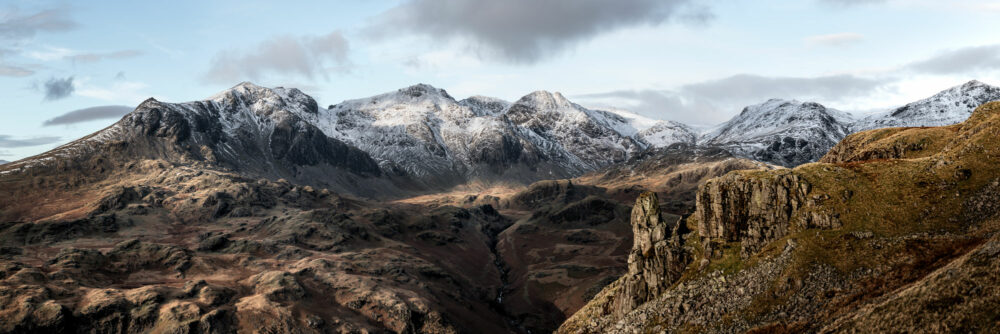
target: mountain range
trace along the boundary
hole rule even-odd
[[[97,143],[113,143],[131,156],[212,163],[260,177],[282,178],[370,198],[400,197],[449,189],[461,185],[528,184],[537,180],[575,177],[623,162],[645,150],[679,143],[722,148],[736,156],[787,167],[815,161],[845,136],[855,131],[887,126],[931,126],[961,123],[982,102],[1000,99],[1000,88],[973,81],[890,111],[860,118],[813,102],[774,99],[748,107],[725,123],[701,132],[679,122],[654,120],[626,112],[591,109],[572,102],[557,92],[536,91],[513,102],[479,96],[457,100],[442,89],[420,84],[372,97],[351,100],[321,108],[314,99],[294,88],[265,88],[245,82],[202,101],[171,104],[150,99],[110,127],[46,153],[6,165],[7,170],[43,164],[58,157],[88,157],[96,154]]]
[[[0,166],[0,333],[50,332],[305,333],[345,332],[448,333],[630,332],[755,330],[796,332],[830,328],[878,329],[897,322],[870,322],[867,314],[907,324],[945,314],[955,326],[993,315],[996,293],[971,286],[995,286],[996,250],[997,177],[994,135],[1000,130],[997,104],[978,102],[999,99],[998,89],[973,81],[889,112],[858,118],[816,103],[774,99],[748,107],[729,121],[703,131],[677,122],[654,120],[627,112],[589,109],[553,92],[535,91],[513,102],[478,96],[457,100],[443,90],[423,84],[324,107],[299,90],[242,83],[201,101],[171,103],[148,99],[111,126],[39,155]],[[886,300],[910,300],[917,310],[891,311],[876,306]],[[955,288],[940,281],[957,277],[975,282]],[[888,124],[912,127],[856,131]],[[911,282],[923,290],[906,292]]]

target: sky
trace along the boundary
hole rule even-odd
[[[422,82],[444,89],[457,98],[483,94],[513,101],[535,90],[556,91],[587,107],[628,110],[654,119],[674,120],[694,125],[711,125],[726,121],[745,106],[776,98],[812,101],[857,114],[881,111],[911,102],[974,79],[1000,86],[1000,2],[976,0],[535,0],[272,1],[96,1],[78,2],[0,0],[0,160],[11,161],[38,154],[108,126],[148,97],[170,102],[201,100],[246,80],[268,87],[297,87],[325,106],[387,92]]]

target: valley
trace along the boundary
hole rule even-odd
[[[907,306],[886,301],[952,298],[964,278],[993,284],[994,215],[996,104],[978,105],[1000,98],[1000,90],[974,81],[889,113],[860,118],[810,102],[771,100],[747,108],[731,120],[700,134],[687,125],[583,107],[554,92],[536,91],[513,102],[478,96],[456,101],[445,90],[422,84],[325,107],[295,88],[267,88],[245,82],[202,101],[171,103],[149,99],[108,128],[39,155],[0,166],[0,332],[263,332],[286,333],[359,332],[440,333],[714,331],[832,331],[880,328],[883,318],[902,323],[931,309],[899,311]],[[983,291],[956,305],[976,312],[939,323],[996,317],[988,304],[999,294]]]

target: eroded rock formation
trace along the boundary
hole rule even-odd
[[[837,214],[824,212],[817,209],[816,203],[829,200],[829,196],[822,195],[810,196],[811,185],[803,178],[788,169],[766,173],[732,173],[709,181],[699,189],[694,217],[697,222],[699,236],[708,240],[705,244],[705,254],[712,255],[718,242],[741,242],[741,256],[747,257],[759,250],[765,244],[789,234],[790,228],[835,228],[841,225]]]
[[[632,211],[631,222],[634,235],[633,246],[628,258],[628,271],[623,277],[623,293],[618,295],[613,304],[613,315],[618,316],[624,315],[648,300],[661,294],[677,280],[689,261],[689,256],[685,253],[680,235],[682,226],[680,219],[667,221],[662,215],[656,193],[647,192],[639,196]]]

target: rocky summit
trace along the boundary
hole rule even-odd
[[[985,103],[969,113],[964,109],[993,98],[993,88],[974,81],[889,115],[896,121],[919,127],[881,128],[890,121],[865,122],[817,103],[775,99],[747,108],[733,119],[705,132],[676,122],[649,120],[633,113],[586,108],[555,92],[535,91],[513,102],[478,95],[458,100],[442,89],[422,84],[324,107],[298,89],[240,84],[201,101],[175,103],[148,99],[109,127],[39,155],[0,165],[0,333],[375,333],[918,332],[990,332],[999,325],[1000,173],[1000,102]]]

